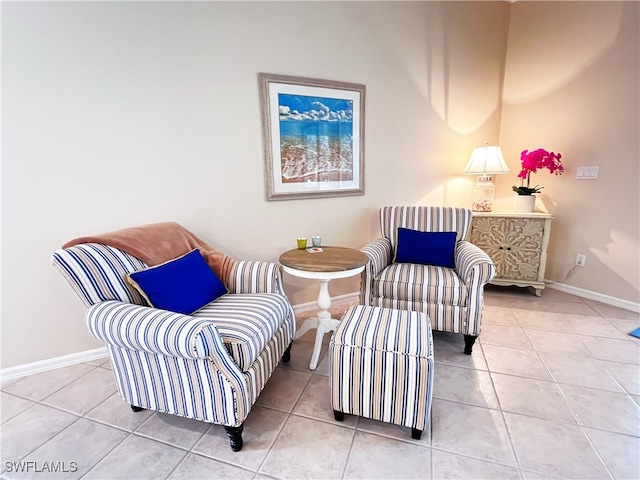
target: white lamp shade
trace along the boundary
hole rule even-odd
[[[509,173],[510,171],[505,162],[501,150],[499,146],[489,146],[488,144],[484,146],[475,148],[474,149],[468,163],[462,173],[479,175],[488,174],[496,174]]]

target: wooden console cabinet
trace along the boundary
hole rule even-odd
[[[525,287],[534,287],[536,296],[540,296],[542,291],[545,287],[544,278],[552,215],[547,213],[491,212],[473,212],[472,226],[468,240],[479,247],[488,254],[496,266],[497,272],[496,276],[490,283],[497,285],[513,285]]]

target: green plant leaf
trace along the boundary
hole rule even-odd
[[[540,191],[543,187],[537,186],[533,187],[517,186],[512,186],[512,190],[518,194],[519,195],[532,195],[536,193],[539,193]]]

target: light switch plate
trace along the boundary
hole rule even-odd
[[[576,174],[576,178],[582,180],[593,179],[597,179],[599,174],[599,166],[583,166],[577,167]]]

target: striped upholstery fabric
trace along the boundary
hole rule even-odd
[[[360,304],[367,305],[371,305],[373,294],[372,290],[373,286],[373,281],[382,270],[391,263],[392,255],[391,245],[388,239],[384,238],[380,238],[366,244],[367,245],[360,250],[367,255],[369,259],[361,276],[360,300]]]
[[[193,359],[203,357],[205,352],[202,341],[199,337],[202,330],[209,325],[210,321],[198,319],[190,316],[153,308],[124,303],[117,301],[107,301],[91,306],[87,311],[85,318],[88,328],[93,335],[108,344],[124,349],[145,351],[149,353],[171,356],[178,356]]]
[[[242,371],[247,371],[285,320],[289,314],[289,303],[285,297],[276,294],[265,293],[261,294],[241,294],[225,295],[194,313],[193,318],[209,320],[222,338],[225,345],[233,358]]]
[[[262,261],[236,261],[229,276],[228,285],[230,292],[235,293],[275,293],[281,295],[285,295],[280,279],[280,273],[281,266],[275,263]]]
[[[100,244],[87,243],[74,246],[67,249],[61,249],[54,252],[51,262],[62,274],[86,306],[108,300],[119,300],[123,302],[145,305],[145,301],[139,293],[124,280],[127,274],[148,267],[142,261],[118,249]]]
[[[496,275],[495,267],[486,253],[474,245],[464,240],[471,226],[472,211],[463,208],[406,206],[402,207],[384,207],[380,211],[382,237],[371,242],[361,249],[371,259],[363,273],[360,300],[361,304],[381,307],[413,310],[428,314],[433,329],[476,336],[480,334],[483,308],[484,285]],[[457,231],[457,240],[455,255],[456,269],[410,264],[393,264],[398,227],[410,228],[423,231]]]
[[[358,305],[347,310],[331,340],[329,348],[331,404],[333,409],[342,412],[413,428],[424,430],[428,424],[431,407],[433,378],[433,344],[430,324],[428,316],[417,312]]]
[[[462,208],[442,207],[396,206],[383,207],[380,211],[381,232],[384,237],[390,240],[394,253],[397,245],[397,229],[401,227],[426,232],[448,232],[457,231],[457,241],[464,240],[471,226],[472,214],[470,210]]]
[[[464,306],[467,299],[467,289],[465,285],[453,269],[416,264],[393,264],[383,270],[373,281],[373,296],[381,298],[392,298],[400,300],[407,300],[419,303],[435,303]]]
[[[468,333],[463,330],[465,324],[460,320],[465,318],[466,308],[452,305],[425,303],[416,303],[411,301],[385,298],[377,298],[375,306],[394,309],[417,311],[429,315],[431,326],[433,330],[444,331],[455,333]]]
[[[466,302],[465,321],[465,332],[477,332],[472,335],[478,335],[481,329],[481,325],[484,302],[483,296],[484,292],[484,285],[490,281],[496,274],[496,267],[485,252],[476,246],[468,242],[464,241],[458,243],[456,251],[456,272],[468,287],[468,297]]]
[[[68,281],[88,308],[85,317],[90,332],[107,344],[120,394],[131,405],[227,426],[240,426],[295,336],[295,319],[292,307],[282,291],[279,265],[261,261],[236,262],[228,280],[230,293],[189,316],[147,307],[140,296],[124,279],[127,273],[146,268],[143,262],[117,249],[99,244],[80,244],[54,253],[52,262]]]
[[[216,349],[209,357],[193,360],[154,354],[143,351],[123,349],[108,345],[120,394],[128,403],[148,409],[222,425],[235,426],[242,424],[291,340],[286,328],[283,324],[247,372],[241,372],[219,341]]]

